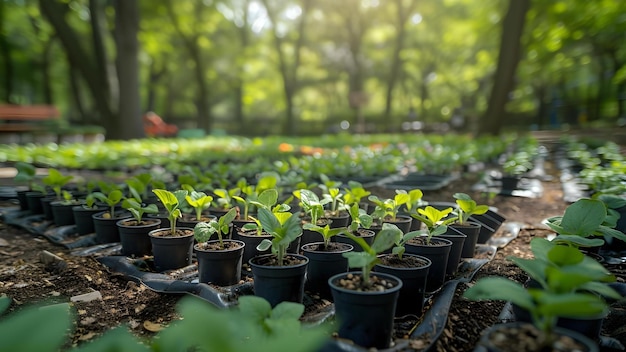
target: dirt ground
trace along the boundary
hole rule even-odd
[[[42,237],[36,237],[23,230],[0,223],[0,295],[7,295],[14,300],[9,310],[13,311],[34,302],[68,302],[71,297],[96,291],[100,293],[101,298],[90,302],[78,302],[74,304],[77,314],[74,328],[69,337],[67,347],[89,341],[112,327],[126,323],[134,333],[140,336],[151,336],[161,328],[177,318],[175,306],[181,295],[156,293],[147,288],[130,281],[122,275],[112,272],[91,257],[76,257],[63,247],[52,244]],[[510,255],[529,257],[529,240],[535,236],[545,236],[550,233],[540,222],[547,217],[562,214],[567,205],[564,201],[558,173],[549,159],[544,166],[547,174],[552,176],[551,180],[542,180],[543,192],[540,198],[533,198],[493,195],[470,189],[477,179],[475,173],[465,175],[439,191],[425,191],[424,200],[453,202],[452,194],[458,192],[468,193],[480,203],[492,206],[509,221],[520,222],[523,226],[517,238],[496,253],[495,257],[476,274],[475,278],[491,275],[503,275],[524,282],[525,276],[505,258]],[[505,303],[499,302],[470,302],[459,297],[467,285],[459,284],[450,311],[446,328],[436,344],[436,351],[472,351],[482,329],[496,322]],[[605,322],[602,334],[617,339],[626,345],[626,332],[621,323],[623,307],[617,305]],[[41,251],[49,251],[64,259],[68,266],[63,270],[44,265],[39,258]],[[390,190],[379,187],[370,190],[381,196],[389,195]],[[621,282],[626,278],[621,267],[612,267]]]

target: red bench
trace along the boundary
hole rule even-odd
[[[55,106],[49,105],[13,105],[7,104],[5,105],[0,105],[0,132],[30,132],[44,129],[46,126],[40,122],[54,120],[58,119],[60,115],[59,111]]]

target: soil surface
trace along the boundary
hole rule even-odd
[[[6,295],[14,299],[9,310],[14,311],[34,302],[67,302],[75,296],[96,292],[102,297],[93,301],[73,303],[77,313],[74,330],[70,335],[67,347],[91,340],[114,326],[125,323],[138,336],[151,336],[178,317],[174,307],[182,295],[156,293],[108,269],[93,258],[72,256],[68,249],[51,243],[43,237],[37,237],[21,229],[0,223],[0,295]],[[493,258],[479,270],[474,279],[491,275],[505,276],[523,282],[527,279],[517,267],[507,260],[506,256],[530,257],[529,244],[531,238],[548,236],[552,233],[540,222],[548,217],[562,214],[568,204],[564,200],[558,172],[549,159],[545,165],[546,172],[552,178],[540,181],[543,188],[542,196],[535,198],[496,195],[473,190],[472,186],[478,181],[481,172],[464,174],[444,188],[436,191],[424,191],[424,200],[454,202],[453,194],[457,192],[467,193],[480,203],[492,206],[509,221],[519,222],[522,226],[517,237],[503,248],[498,249]],[[461,282],[457,287],[445,329],[436,343],[436,351],[472,351],[482,330],[498,322],[505,302],[471,302],[462,298],[462,292],[469,286]],[[616,304],[604,322],[602,334],[626,344],[626,330],[623,326],[623,307]],[[64,259],[66,265],[44,264],[40,257],[44,250]],[[625,276],[623,265],[614,265],[609,268],[615,273],[619,282],[624,282]],[[393,196],[393,191],[382,187],[368,188],[380,197]],[[410,341],[410,350],[420,350],[426,345],[426,341]],[[5,202],[1,206],[11,206],[15,203]]]

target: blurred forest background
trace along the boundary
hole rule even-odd
[[[151,110],[180,128],[199,128],[209,133],[222,132],[245,135],[289,134],[302,135],[339,131],[342,127],[355,132],[399,132],[405,130],[446,130],[446,126],[481,134],[496,134],[507,128],[535,129],[584,124],[622,125],[626,116],[626,0],[610,0],[190,0],[0,0],[0,102],[16,104],[53,104],[60,109],[65,120],[74,125],[91,124],[105,127],[107,138],[124,139],[143,137],[141,114]]]

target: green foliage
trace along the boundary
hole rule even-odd
[[[373,222],[373,217],[367,214],[365,210],[360,208],[358,203],[356,201],[348,208],[351,220],[351,222],[348,227],[348,231],[353,234],[360,228],[369,229]]]
[[[176,223],[178,218],[182,216],[181,206],[185,200],[187,196],[188,192],[187,190],[178,190],[174,192],[169,191],[164,189],[152,189],[153,192],[158,198],[166,209],[170,223],[170,229],[172,237],[176,234]]]
[[[215,199],[216,208],[226,210],[231,208],[235,205],[233,196],[240,196],[241,190],[237,187],[229,189],[219,188],[214,190],[213,193],[216,195],[217,199]]]
[[[137,224],[141,224],[143,220],[143,214],[156,214],[159,212],[158,207],[154,204],[145,205],[133,198],[127,198],[122,201],[122,207],[127,210],[132,214],[134,218],[137,222]]]
[[[462,225],[466,223],[471,215],[481,215],[486,213],[490,208],[486,205],[479,205],[468,195],[464,193],[456,193],[453,195],[456,200],[457,206],[456,212],[458,217],[457,222]]]
[[[271,211],[264,208],[260,208],[258,214],[258,218],[262,226],[263,230],[273,236],[272,240],[265,239],[256,247],[260,251],[264,251],[271,248],[273,254],[276,255],[279,265],[283,265],[288,246],[298,237],[302,234],[302,228],[300,225],[300,220],[298,216],[287,211]]]
[[[409,214],[414,218],[425,224],[427,228],[423,234],[427,236],[427,243],[430,243],[432,236],[435,236],[443,234],[447,231],[447,225],[452,223],[458,220],[456,216],[449,217],[453,210],[451,207],[440,210],[431,206],[427,206],[424,208],[418,208],[416,212]]]
[[[213,200],[213,197],[203,192],[195,191],[191,186],[187,185],[182,185],[183,189],[185,189],[189,192],[185,198],[186,202],[195,210],[196,220],[201,221],[202,215],[203,210],[209,208]]]
[[[68,333],[72,326],[71,322],[70,305],[66,303],[43,306],[36,306],[24,308],[17,312],[3,317],[0,321],[0,335],[3,337],[0,340],[0,351],[40,351],[44,352],[48,351],[53,352],[59,351],[61,346],[67,338]],[[11,299],[7,297],[0,297],[0,315],[10,306]],[[33,335],[34,330],[37,334]]]
[[[222,216],[217,220],[214,219],[209,222],[200,222],[195,225],[194,230],[194,235],[195,239],[199,242],[205,242],[209,240],[213,234],[217,234],[218,239],[220,248],[223,248],[223,235],[229,233],[230,229],[230,225],[235,218],[237,214],[237,208],[231,208],[227,213]]]
[[[64,175],[57,169],[52,168],[48,170],[48,175],[43,178],[42,180],[44,184],[52,188],[56,195],[57,200],[62,200],[62,188],[72,180],[74,176],[68,175]]]
[[[348,181],[348,187],[344,189],[345,193],[344,197],[344,201],[347,206],[351,206],[353,204],[358,204],[362,201],[360,200],[367,197],[372,193],[364,188],[362,184],[356,181]]]
[[[16,175],[13,180],[18,183],[27,183],[29,188],[32,189],[32,185],[36,177],[36,170],[35,166],[29,163],[23,162],[15,162],[15,167],[17,171]]]
[[[98,201],[105,203],[109,206],[109,212],[111,217],[115,217],[115,207],[121,202],[123,198],[123,194],[121,190],[117,189],[112,189],[106,194],[99,192],[94,192],[93,195]]]
[[[304,311],[304,305],[291,302],[282,302],[272,309],[268,302],[257,296],[241,296],[237,307],[230,309],[218,309],[207,302],[195,297],[183,297],[176,308],[183,319],[173,322],[158,333],[156,337],[145,341],[133,335],[125,325],[106,331],[103,335],[70,350],[76,352],[192,351],[209,351],[242,352],[249,351],[308,352],[317,351],[329,335],[324,326],[306,327],[298,320]],[[28,307],[4,317],[0,324],[0,351],[59,351],[67,339],[67,335],[72,326],[73,315],[69,303]],[[10,305],[10,298],[0,296],[0,314]],[[37,332],[36,336],[32,334],[33,329]]]
[[[376,205],[375,211],[371,214],[374,219],[381,222],[386,219],[393,221],[395,221],[397,217],[399,211],[402,206],[407,204],[411,199],[408,193],[404,190],[395,190],[396,194],[393,198],[383,199],[379,199],[376,195],[371,195],[367,198]]]
[[[603,236],[626,240],[626,235],[608,226],[604,225],[607,218],[607,211],[606,206],[601,200],[593,199],[580,199],[569,205],[562,216],[551,217],[546,220],[546,224],[559,235],[553,240],[558,243],[565,243],[572,246],[581,247],[586,247],[601,246],[604,242]]]
[[[534,259],[526,259],[514,257],[507,257],[511,260],[539,284],[538,288],[533,287],[525,288],[520,284],[509,279],[500,277],[490,277],[481,279],[464,292],[464,297],[474,300],[507,300],[529,311],[536,326],[548,335],[553,331],[557,317],[572,317],[576,318],[593,317],[604,312],[609,308],[602,297],[609,297],[615,299],[622,299],[620,295],[605,283],[614,281],[615,277],[600,264],[591,258],[584,255],[576,248],[557,244],[542,238],[534,238],[531,242],[531,249],[534,255]]]
[[[380,262],[378,255],[401,241],[402,237],[402,231],[395,225],[387,223],[384,223],[381,229],[376,236],[371,246],[362,238],[354,235],[348,232],[346,235],[357,243],[363,250],[362,252],[347,252],[342,254],[346,259],[347,257],[349,267],[354,268],[360,268],[363,276],[363,285],[367,286],[371,284],[370,277],[371,270],[376,264]]]
[[[311,230],[320,233],[323,237],[324,246],[328,246],[333,236],[345,233],[349,230],[345,228],[331,228],[329,223],[323,227],[309,223],[305,223],[302,228],[306,230]]]
[[[294,195],[301,200],[301,206],[306,215],[310,216],[310,223],[315,225],[319,222],[317,221],[324,216],[324,205],[331,201],[330,199],[320,200],[318,196],[313,191],[306,189],[299,189],[301,190],[294,191]]]

